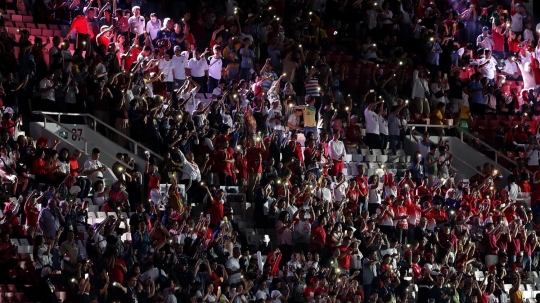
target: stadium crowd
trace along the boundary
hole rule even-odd
[[[63,35],[44,40],[23,27],[11,34],[9,16],[0,17],[0,70],[4,81],[0,89],[3,112],[0,134],[0,169],[4,204],[0,227],[0,301],[55,302],[201,302],[262,303],[302,302],[431,303],[522,302],[533,297],[540,254],[537,249],[540,220],[537,129],[529,124],[539,111],[540,66],[539,26],[521,3],[492,0],[386,0],[268,1],[36,0],[31,4],[19,0],[0,2],[0,8],[32,12],[35,23],[66,25]],[[23,120],[33,120],[32,110],[90,113],[119,132],[97,129],[127,151],[133,146],[122,134],[164,157],[161,161],[145,152],[143,164],[119,151],[112,169],[116,180],[106,180],[98,148],[82,163],[80,150],[58,149],[60,142],[15,135]],[[452,168],[452,157],[442,140],[432,144],[430,137],[465,132],[480,116],[491,115],[519,116],[516,126],[499,123],[493,137],[497,151],[525,152],[505,181],[492,165],[480,163],[478,174],[457,180]],[[418,137],[408,123],[429,118],[430,124],[443,125],[450,116],[456,122],[446,128],[434,128]],[[240,206],[252,205],[248,216],[235,213],[229,199],[237,193],[246,195]],[[404,145],[408,132],[418,145],[414,153],[404,154]],[[248,231],[265,230],[261,243],[250,243]],[[97,222],[91,217],[90,205],[110,215]],[[26,239],[33,251],[23,253],[12,239]],[[397,161],[377,163],[375,156],[382,154]],[[351,162],[350,154],[362,160]]]

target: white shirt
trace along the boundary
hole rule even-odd
[[[524,149],[525,151],[526,156],[528,160],[528,165],[531,166],[538,166],[539,164],[539,151],[534,144],[530,150],[528,150],[529,146],[529,144],[517,144],[516,146]]]
[[[373,111],[369,110],[369,108],[366,108],[364,112],[365,119],[366,123],[366,133],[369,133],[378,135],[380,134],[379,121],[380,118],[378,114]]]
[[[221,58],[216,59],[212,55],[209,59],[210,64],[209,65],[208,69],[209,73],[209,77],[210,76],[215,79],[220,80],[221,78],[222,65],[223,61]]]
[[[488,33],[487,37],[482,34],[480,34],[477,38],[477,46],[482,47],[480,48],[492,50],[493,48],[493,42],[492,38]],[[481,43],[482,42],[484,43]]]
[[[57,159],[57,166],[59,166],[59,169],[61,173],[68,174],[70,173],[70,166],[69,161],[67,162],[59,161],[61,160]],[[6,163],[7,165],[7,162]]]
[[[233,271],[240,269],[240,265],[239,260],[234,258],[235,257],[232,257],[227,260],[225,267]],[[241,278],[241,274],[239,271],[238,273],[230,275],[228,281],[229,285],[239,283]]]
[[[144,281],[148,279],[152,279],[154,282],[158,277],[159,279],[160,275],[166,276],[166,274],[164,271],[154,267],[148,270],[142,274],[141,275],[140,279],[143,279],[140,281]]]
[[[159,67],[160,72],[164,73],[165,78],[165,82],[174,82],[173,73],[173,62],[170,60],[161,59],[160,61],[159,59],[158,69]]]
[[[99,196],[98,197],[98,192],[95,192],[94,193],[93,198],[93,202],[100,207],[98,208],[101,209],[101,207],[105,202],[108,198],[108,194],[105,194],[101,196]],[[99,193],[101,193],[104,191],[100,191]]]
[[[172,62],[174,73],[174,78],[180,80],[184,80],[186,79],[185,70],[187,67],[187,61],[186,57],[181,55],[179,56],[174,55],[171,60]]]
[[[343,161],[339,158],[342,156],[346,156],[346,152],[345,147],[343,142],[339,140],[331,140],[329,143],[329,154],[332,159],[338,161]]]
[[[300,220],[295,224],[294,229],[296,231],[303,235],[302,239],[310,239],[311,233],[311,224],[309,220],[308,219],[304,220],[305,221]]]
[[[161,25],[161,20],[157,19],[155,24],[150,20],[147,22],[146,27],[146,32],[148,32],[152,41],[157,38],[157,35],[162,26]]]
[[[534,35],[532,31],[533,30],[525,29],[523,33],[523,40],[525,41],[529,40],[530,41],[535,41]]]
[[[381,199],[379,194],[377,190],[377,188],[373,189],[369,188],[371,189],[368,189],[368,203],[382,204],[381,203]],[[368,185],[371,186],[372,184]]]
[[[496,67],[497,63],[495,59],[492,57],[488,59],[483,59],[479,64],[481,65],[487,62],[489,62],[483,66],[480,70],[482,76],[486,77],[489,79],[494,79],[495,75]]]
[[[139,16],[138,18],[134,16],[132,16],[128,19],[128,23],[130,27],[130,31],[139,35],[143,34],[145,29],[145,20],[143,16]]]
[[[508,192],[508,197],[515,202],[520,192],[520,188],[519,187],[516,183],[513,183],[505,187],[505,191],[506,189]]]
[[[270,296],[272,298],[270,299],[275,298],[277,299],[273,300],[273,303],[279,303],[283,302],[278,298],[282,296],[281,292],[280,291],[276,289],[277,290],[273,290]]]
[[[266,292],[259,290],[258,290],[255,296],[256,296],[257,301],[258,300],[262,299],[266,301],[268,296]]]
[[[380,134],[383,135],[387,135],[389,134],[388,127],[388,120],[381,116],[378,118],[379,130]]]
[[[184,172],[182,176],[181,180],[190,179],[196,182],[200,182],[201,178],[201,173],[199,168],[197,164],[194,162],[193,163],[187,160],[182,152],[180,150],[179,154],[181,159],[181,161],[184,165],[183,166],[183,170]]]
[[[517,74],[519,74],[517,63],[506,59],[504,63],[505,63],[504,69],[503,70],[504,72],[512,75]]]
[[[84,164],[84,169],[87,170],[91,170],[99,168],[103,166],[103,164],[98,160],[94,160],[91,158],[87,159]],[[102,172],[98,170],[91,174],[86,176],[94,183],[99,179],[103,179],[103,174]]]
[[[53,101],[55,101],[55,93],[54,89],[50,89],[50,90],[41,93],[41,98]],[[54,86],[54,83],[50,80],[46,78],[45,78],[41,80],[39,85],[40,87],[40,89],[50,88]]]
[[[48,245],[46,244],[45,243],[44,247],[38,249],[37,255],[37,259],[35,262],[35,267],[36,269],[40,269],[47,266],[52,266],[52,261],[51,254],[45,255],[44,254],[48,249]]]
[[[523,30],[523,16],[519,13],[515,13],[515,14],[511,16],[511,28],[512,32],[522,32]]]
[[[418,70],[414,70],[413,75],[413,83],[412,98],[425,98],[429,97],[425,95],[425,91],[429,90],[429,85],[427,81],[418,77]]]
[[[349,183],[345,182],[339,186],[338,187],[336,183],[336,187],[334,189],[334,197],[336,201],[342,201],[346,198],[346,194],[348,186],[348,184]]]
[[[208,64],[205,58],[201,57],[198,61],[196,58],[191,58],[188,62],[187,68],[191,70],[191,76],[194,77],[201,77],[205,76],[205,71],[209,70]]]

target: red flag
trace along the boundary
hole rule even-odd
[[[279,254],[276,259],[274,264],[273,265],[271,272],[271,276],[279,276],[279,266],[282,255],[283,254]]]

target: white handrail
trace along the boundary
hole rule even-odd
[[[48,119],[61,128],[71,133],[72,130],[56,121],[54,119],[47,115],[42,112],[38,112],[43,118],[44,116],[44,125],[45,127]],[[99,151],[103,153],[123,164],[125,166],[131,169],[134,169],[134,167],[123,161],[117,158],[116,155],[113,155],[106,150],[101,150]],[[88,140],[80,135],[76,134],[74,134],[77,138],[84,141],[85,145],[84,150],[85,154],[89,154],[88,151]],[[68,141],[64,139],[57,135],[58,137],[67,142]]]
[[[460,134],[460,139],[463,143],[463,136],[464,134],[469,137],[473,138],[474,140],[480,144],[485,146],[486,147],[491,151],[495,152],[495,158],[494,162],[498,164],[498,158],[499,156],[505,159],[511,163],[517,166],[517,163],[512,159],[508,157],[488,144],[481,140],[476,136],[462,129],[459,130]],[[419,124],[407,124],[407,126],[412,127],[439,128],[457,128],[457,126],[455,125],[439,125]],[[415,130],[417,133],[421,135],[422,134]]]
[[[134,145],[134,154],[137,155],[137,150],[140,143],[120,132],[116,129],[112,127],[100,120],[96,117],[90,114],[84,113],[64,113],[56,112],[38,111],[34,111],[33,114],[39,114],[54,115],[58,116],[57,122],[60,123],[61,121],[61,116],[71,116],[88,117],[94,120],[94,125],[93,127],[95,132],[97,132],[96,127],[98,122],[99,123],[104,126],[110,130],[121,136],[130,142]],[[149,149],[144,149],[150,152],[153,156],[161,161],[164,160],[162,156]]]

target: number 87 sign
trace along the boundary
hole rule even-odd
[[[81,139],[82,134],[83,130],[82,128],[73,128],[72,130],[72,134],[71,139],[74,141],[80,141]]]

